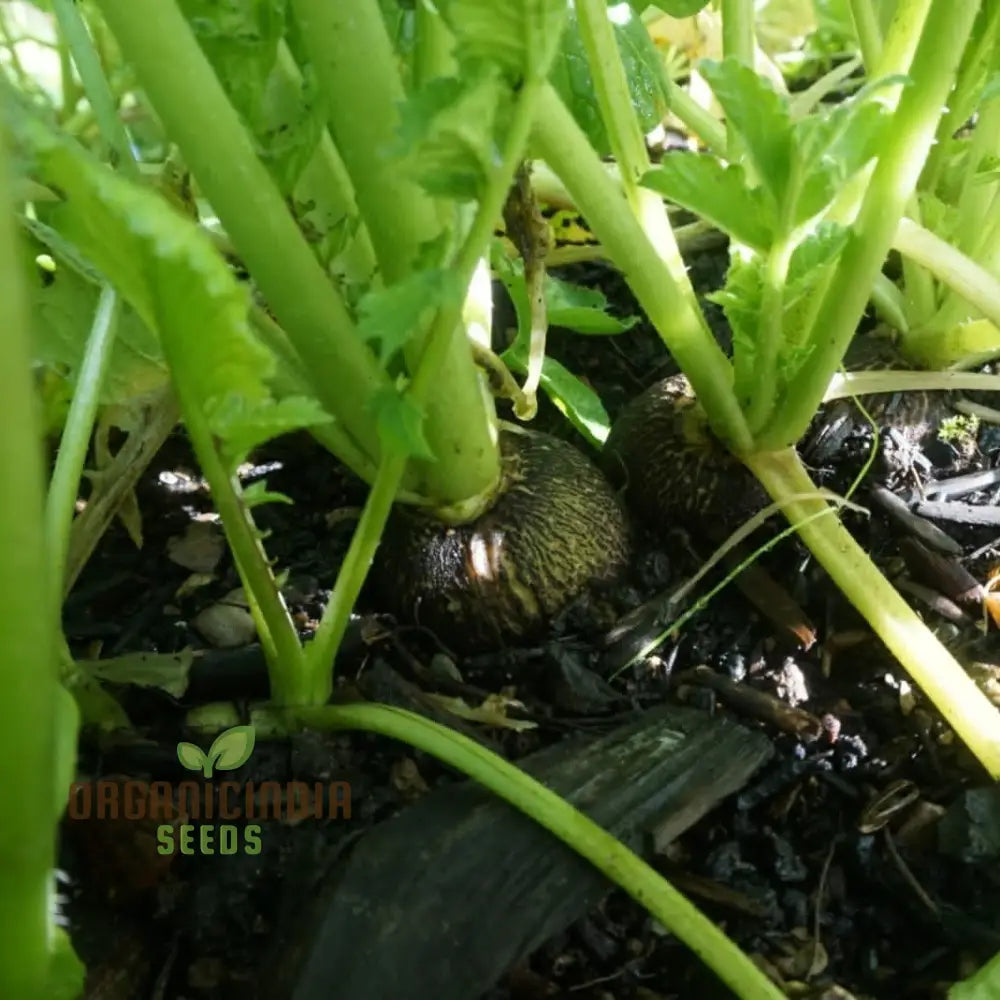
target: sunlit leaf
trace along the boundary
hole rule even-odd
[[[204,233],[153,192],[122,177],[95,161],[75,144],[52,131],[9,101],[13,138],[41,181],[59,193],[60,201],[47,207],[46,220],[108,279],[151,331],[156,333],[174,377],[209,416],[211,430],[222,442],[224,452],[236,455],[244,445],[247,425],[289,427],[282,409],[275,421],[265,412],[276,405],[266,384],[274,369],[274,357],[252,333],[247,322],[248,296]],[[239,395],[244,418],[238,425],[230,420],[229,404],[221,401]],[[227,451],[224,439],[229,431],[243,436]],[[212,426],[213,416],[222,422]]]
[[[384,447],[422,460],[435,461],[435,456],[423,432],[424,413],[408,396],[390,386],[376,391],[372,401],[372,407],[380,440]]]
[[[422,322],[431,310],[461,301],[463,290],[454,273],[441,270],[417,271],[391,286],[370,291],[360,300],[358,332],[363,339],[377,342],[381,360],[384,365],[420,331]]]
[[[620,6],[615,9],[614,34],[625,71],[633,108],[645,133],[660,123],[668,107],[661,83],[660,54],[639,17]],[[574,15],[570,11],[570,18],[563,36],[560,49],[552,67],[550,80],[598,152],[602,155],[611,153],[610,144],[597,102],[595,89],[579,27]]]
[[[504,89],[497,74],[484,70],[474,79],[436,78],[415,93],[401,108],[399,151],[403,154],[400,167],[413,175],[430,194],[474,201],[480,196],[499,155],[494,136],[494,120]]]
[[[804,221],[824,209],[844,183],[877,154],[890,119],[889,113],[882,105],[869,100],[862,103],[857,97],[851,101],[841,103],[833,111],[821,110],[796,124],[796,138],[805,178],[794,216],[796,222]]]
[[[549,325],[571,330],[580,334],[614,335],[632,328],[639,320],[639,316],[631,316],[621,320],[608,312],[609,305],[604,295],[597,289],[583,287],[548,275],[545,282],[545,302]]]
[[[213,428],[222,441],[222,452],[230,469],[242,464],[253,449],[269,440],[294,430],[330,422],[332,418],[316,400],[306,397],[286,397],[265,408],[249,404],[246,398],[237,394],[214,397],[206,407],[206,413]]]
[[[850,233],[846,227],[830,222],[823,222],[793,251],[789,264],[785,285],[785,300],[788,304],[811,290],[822,276],[824,269],[836,260],[847,243]]]
[[[591,444],[600,447],[610,433],[610,418],[598,394],[584,382],[553,358],[546,358],[543,363],[540,385],[557,407]]]
[[[647,172],[642,179],[643,184],[716,226],[740,242],[757,249],[764,249],[771,241],[773,212],[759,191],[748,186],[744,172],[740,166],[723,166],[713,155],[676,152],[665,157],[660,165]]]
[[[555,359],[547,356],[543,362],[540,384],[543,390],[557,407],[588,441],[597,447],[602,445],[610,430],[610,419],[597,393]],[[518,340],[502,354],[501,358],[511,371],[523,375],[527,373],[527,346]]]
[[[511,82],[517,83],[530,72],[546,71],[552,53],[559,40],[567,10],[566,0],[440,0],[439,6],[456,38],[456,54],[463,63],[492,63],[499,67]]]
[[[793,155],[792,126],[787,102],[766,79],[756,73],[753,68],[733,58],[728,58],[722,61],[702,60],[697,67],[708,83],[725,113],[727,122],[741,138],[763,186],[771,195],[775,204],[780,206],[785,196]]]
[[[288,194],[314,151],[321,135],[322,121],[311,79],[307,76],[301,88],[287,81],[276,68],[279,44],[285,29],[287,0],[180,0],[181,9],[228,97],[255,137],[261,157],[282,191]]]

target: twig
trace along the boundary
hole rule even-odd
[[[918,881],[899,853],[890,831],[886,827],[884,834],[889,853],[901,874],[920,900],[935,917],[940,917],[940,912],[938,907]]]

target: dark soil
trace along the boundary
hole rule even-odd
[[[513,759],[581,730],[605,729],[623,712],[673,699],[734,716],[772,736],[776,754],[749,785],[652,860],[795,995],[907,998],[943,997],[947,986],[1000,949],[1000,882],[996,822],[977,827],[968,815],[984,808],[971,790],[989,787],[984,773],[799,545],[786,540],[761,562],[807,613],[820,639],[808,652],[781,638],[730,585],[671,640],[602,685],[592,683],[658,630],[642,620],[610,647],[584,604],[569,611],[538,644],[468,657],[454,655],[449,636],[398,625],[368,596],[337,662],[337,696],[386,697],[420,709],[420,693],[434,690],[475,704],[503,688],[522,704],[510,712],[536,724],[520,733],[442,717]],[[348,852],[370,828],[454,775],[420,752],[372,735],[344,734],[261,744],[234,781],[350,781],[350,817],[266,823],[259,854],[159,856],[152,827],[129,821],[65,821],[63,909],[79,952],[91,970],[88,997],[169,1000],[258,996],[276,931],[294,911],[312,870]],[[168,544],[212,507],[182,433],[175,433],[138,487],[145,537],[138,550],[118,524],[109,531],[65,607],[65,626],[75,654],[91,657],[207,648],[194,617],[240,585],[228,556],[196,587],[189,571],[167,558]],[[678,942],[629,899],[617,892],[518,966],[486,995],[492,1000],[565,996],[622,1000],[729,995]],[[305,635],[315,626],[334,581],[365,491],[306,436],[293,436],[262,449],[246,479],[260,478],[295,501],[258,509],[270,556],[288,576],[285,594]],[[87,735],[80,765],[85,777],[177,782],[187,777],[176,757],[177,741],[211,742],[184,729],[186,711],[209,698],[235,701],[238,715],[267,691],[259,650],[210,651],[199,660],[183,698],[128,686],[116,690],[137,729],[132,737]],[[933,628],[996,689],[1000,648],[995,627],[981,631],[981,594],[948,618],[926,606],[943,589],[907,533],[861,492],[873,515],[847,514],[847,523],[890,576],[919,583],[915,604]],[[643,325],[612,339],[551,332],[550,352],[595,387],[612,415],[639,390],[675,370],[656,335]],[[930,435],[912,443],[886,432],[866,486],[883,483],[905,499],[924,482],[1000,465],[1000,433],[986,425],[966,450]],[[695,571],[713,547],[693,529],[641,533],[630,579],[610,597],[622,615]],[[815,429],[810,459],[822,484],[845,490],[866,460],[873,438],[863,419],[855,418],[830,450]],[[982,584],[1000,557],[997,528],[937,522],[962,548],[961,564]],[[636,310],[617,276],[596,267],[576,269],[571,279],[596,283],[625,314]],[[720,284],[726,257],[718,254],[692,261],[692,275],[702,292]],[[539,427],[581,443],[552,406],[543,405]],[[963,499],[995,504],[995,485]],[[751,689],[771,700],[748,706],[737,693]],[[724,341],[719,311],[706,306]]]

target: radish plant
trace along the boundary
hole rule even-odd
[[[11,545],[24,510],[31,510],[20,563],[2,580],[5,597],[20,585],[31,606],[8,602],[9,633],[38,667],[30,676],[8,660],[10,736],[30,749],[31,764],[61,788],[68,752],[65,689],[76,693],[85,723],[120,721],[55,642],[58,601],[107,519],[74,547],[68,519],[95,413],[103,402],[147,445],[166,435],[179,412],[219,511],[268,662],[272,701],[256,718],[270,729],[361,728],[406,740],[469,774],[553,831],[636,897],[744,998],[780,996],[755,965],[649,867],[558,797],[476,744],[415,715],[378,705],[328,706],[335,654],[390,517],[415,520],[428,546],[457,537],[444,605],[470,590],[469,613],[491,615],[489,629],[530,630],[595,578],[612,575],[627,561],[628,541],[617,499],[582,456],[550,465],[578,470],[552,494],[518,479],[525,435],[502,428],[477,360],[489,348],[491,243],[519,165],[538,157],[563,184],[688,377],[711,430],[779,502],[812,551],[993,775],[1000,775],[998,715],[856,544],[814,488],[793,448],[826,393],[928,161],[955,76],[970,51],[989,59],[974,28],[978,3],[903,1],[880,49],[869,39],[870,85],[836,109],[799,118],[750,68],[754,6],[747,0],[722,2],[728,58],[701,68],[728,117],[711,155],[684,154],[653,170],[642,137],[665,109],[657,87],[628,86],[651,67],[649,40],[627,8],[598,0],[542,0],[419,0],[411,9],[385,1],[264,0],[223,5],[203,0],[96,0],[84,24],[74,3],[56,0],[64,56],[63,107],[56,114],[27,86],[3,88],[5,147],[20,235],[5,221],[0,248],[12,285],[35,304],[44,359],[71,369],[74,401],[45,396],[71,462],[50,484],[50,517],[43,519],[26,321],[15,294],[2,304],[13,336],[2,341],[6,416],[0,445],[28,474],[0,511]],[[254,447],[280,434],[306,427],[371,490],[316,635],[303,645],[290,617],[252,515],[256,505],[283,500],[263,488],[241,489],[235,470]],[[35,784],[30,806],[0,839],[5,908],[18,928],[0,953],[0,993],[38,996],[54,982],[48,908],[53,858],[53,807]],[[712,338],[687,279],[663,195],[725,229],[739,246],[722,297],[736,336],[731,360]],[[541,359],[528,322],[503,361],[560,397],[594,442],[604,439],[600,410],[571,376]],[[524,560],[514,544],[490,549],[482,526],[500,507],[512,482],[545,499]],[[612,525],[613,545],[574,545],[565,512]],[[59,322],[84,310],[95,316],[86,351],[60,348]],[[528,276],[493,257],[509,288]],[[80,113],[70,55],[89,102]],[[250,274],[253,296],[234,276],[233,260]],[[127,509],[128,480],[106,509]],[[616,157],[617,178],[601,160],[608,150]],[[678,2],[677,13],[693,13],[702,3]]]

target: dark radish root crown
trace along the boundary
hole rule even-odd
[[[618,498],[599,470],[574,446],[543,433],[504,429],[499,438],[505,478],[493,507],[472,523],[452,528],[412,510],[399,509],[391,516],[373,568],[373,582],[384,605],[402,620],[428,627],[451,647],[464,652],[486,650],[529,638],[591,585],[614,580],[628,564],[629,536],[625,515]]]
[[[629,508],[656,530],[664,531],[676,522],[699,528],[714,537],[724,537],[770,501],[755,477],[711,434],[704,415],[684,375],[675,375],[654,384],[630,402],[619,415],[604,446],[603,463],[610,482],[623,487]]]

